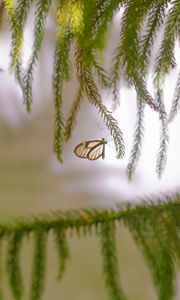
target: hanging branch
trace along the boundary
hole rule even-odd
[[[102,86],[102,88],[110,88],[110,82],[109,75],[105,69],[103,68],[102,64],[98,60],[93,53],[91,53],[92,61],[92,68],[94,69],[94,73],[97,75],[99,82]]]
[[[159,84],[155,82],[157,93],[157,103],[159,107],[159,117],[161,124],[160,140],[160,144],[158,154],[157,160],[156,171],[158,175],[159,179],[161,177],[165,167],[167,158],[167,148],[169,140],[167,124],[167,116],[165,112],[165,108],[163,100],[162,90],[160,90],[160,86]]]
[[[170,112],[168,117],[168,121],[171,122],[173,121],[178,112],[180,99],[180,71],[179,73],[176,85],[174,94],[173,98]]]
[[[86,94],[90,102],[98,108],[99,112],[103,118],[114,140],[114,143],[116,148],[117,158],[122,158],[124,155],[124,143],[121,130],[119,129],[117,121],[115,120],[111,114],[107,109],[102,102],[102,100],[92,76],[92,75],[88,67],[83,59],[83,53],[82,49],[80,49],[79,45],[77,45],[75,51],[75,65],[76,69],[77,77],[81,86],[81,87]]]
[[[10,63],[11,68],[16,68],[17,64],[18,64],[21,56],[22,45],[23,41],[23,32],[25,24],[27,17],[28,12],[30,8],[31,4],[33,0],[18,0],[17,5],[17,7],[14,12],[11,16],[10,23],[11,21],[12,37],[11,56],[11,65]]]
[[[19,254],[21,246],[23,234],[23,232],[19,231],[12,234],[8,242],[7,259],[6,268],[7,266],[7,272],[9,279],[9,283],[13,294],[15,299],[19,300],[23,299],[23,289],[22,276],[19,264],[20,259],[19,258]]]
[[[156,81],[161,81],[161,79],[163,83],[165,75],[170,71],[170,69],[175,67],[176,65],[174,54],[175,41],[178,36],[180,28],[180,13],[179,15],[180,7],[180,1],[176,0],[172,2],[173,6],[171,7],[168,15],[166,24],[163,38],[160,49],[156,58],[156,62],[155,71]]]
[[[68,60],[70,45],[70,34],[66,24],[65,20],[61,18],[63,14],[65,14],[64,8],[62,7],[61,2],[57,8],[57,27],[56,42],[54,56],[54,65],[53,80],[54,100],[55,110],[54,141],[54,151],[58,160],[62,163],[62,153],[64,134],[64,118],[62,112],[62,85],[64,80],[68,79],[69,75],[69,67]]]
[[[149,59],[151,54],[151,52],[157,33],[163,24],[164,22],[166,9],[169,1],[163,1],[159,0],[154,3],[152,1],[152,4],[148,14],[147,25],[145,29],[145,32],[143,32],[142,37],[139,42],[140,48],[141,61],[143,65],[143,69],[147,68]]]
[[[58,257],[59,266],[58,271],[58,279],[61,279],[63,275],[66,268],[66,263],[69,257],[70,256],[68,247],[66,239],[65,230],[60,228],[56,228],[55,230],[54,228],[54,233],[56,246]]]
[[[115,13],[119,11],[121,6],[122,6],[124,1],[122,0],[111,0],[113,1],[106,0],[102,0],[97,2],[92,19],[92,24],[90,29],[91,31],[91,35],[93,42],[94,47],[97,48],[104,48],[105,36],[106,33],[108,28],[109,22],[113,17]]]
[[[105,222],[101,224],[101,234],[100,232],[101,240],[101,249],[103,260],[103,266],[104,274],[106,285],[108,289],[109,295],[111,300],[125,300],[126,298],[119,284],[118,264],[117,257],[116,249],[115,230],[115,226],[113,222]]]
[[[169,242],[169,235],[165,231],[164,222],[161,217],[164,213],[160,210],[157,210],[153,207],[145,212],[144,212],[142,207],[137,208],[137,214],[130,217],[124,220],[125,226],[129,229],[133,236],[137,244],[142,250],[145,257],[152,273],[154,284],[157,290],[159,300],[167,299],[168,300],[173,299],[174,294],[175,290],[175,270],[173,252],[171,246]]]
[[[113,57],[113,61],[112,63],[113,67],[111,72],[112,76],[111,84],[112,90],[112,96],[113,94],[112,102],[115,108],[117,107],[120,102],[119,97],[119,88],[118,88],[120,80],[120,75],[122,72],[122,54],[121,50],[120,45],[119,45],[114,52]]]
[[[66,141],[71,137],[72,133],[72,131],[76,122],[76,120],[77,114],[80,109],[81,103],[83,99],[82,96],[82,91],[80,87],[77,92],[71,108],[70,107],[69,115],[66,122],[64,134],[64,137]]]
[[[47,236],[43,229],[40,228],[34,232],[34,248],[33,267],[32,271],[31,288],[31,292],[30,299],[33,300],[38,300],[41,298],[44,288],[45,273],[45,269],[46,261],[45,263],[46,255],[46,244]]]
[[[134,136],[133,146],[131,151],[130,156],[129,162],[127,168],[127,172],[129,180],[131,180],[136,168],[140,155],[141,148],[143,136],[144,134],[144,123],[143,125],[144,108],[145,106],[143,100],[142,102],[141,98],[137,98],[137,118]]]
[[[121,26],[121,30],[119,46],[116,50],[114,57],[114,65],[112,71],[112,83],[113,89],[115,96],[115,100],[117,97],[116,87],[119,80],[119,74],[120,70],[125,68],[125,73],[128,82],[134,85],[138,95],[154,110],[158,112],[158,108],[154,100],[147,90],[146,85],[144,79],[141,74],[142,66],[141,56],[139,54],[139,34],[141,27],[141,22],[143,21],[144,17],[149,10],[151,6],[151,1],[146,1],[146,4],[143,0],[139,0],[135,2],[133,1],[129,3],[125,4],[125,9],[122,17]],[[136,14],[134,13],[136,10]]]
[[[35,23],[34,36],[33,51],[28,63],[27,69],[23,78],[23,83],[24,101],[26,105],[26,108],[28,112],[31,110],[32,98],[32,88],[33,72],[34,66],[38,58],[38,54],[40,50],[43,37],[44,33],[45,22],[49,9],[51,2],[51,0],[47,0],[43,1],[39,0],[36,6],[36,16]]]

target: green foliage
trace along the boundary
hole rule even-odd
[[[165,167],[167,154],[168,137],[167,124],[167,116],[165,112],[165,108],[163,100],[162,90],[159,89],[159,87],[157,87],[157,103],[160,109],[159,116],[161,123],[160,143],[160,145],[157,159],[156,172],[160,178]]]
[[[158,210],[156,211],[153,207],[149,210],[143,211],[140,206],[137,210],[136,215],[131,218],[126,219],[125,223],[133,235],[138,245],[142,250],[152,273],[153,280],[156,287],[159,300],[168,299],[166,300],[173,299],[175,287],[175,282],[174,253],[172,246],[169,242],[170,235],[166,227],[166,215]]]
[[[151,54],[151,49],[152,47],[158,31],[161,27],[164,21],[165,15],[165,10],[167,9],[167,5],[168,1],[162,1],[160,0],[153,3],[154,2],[152,2],[147,18],[147,25],[145,30],[140,41],[141,48],[140,46],[141,54],[140,52],[141,57],[141,61],[143,65],[143,69],[147,67]]]
[[[81,88],[79,88],[76,95],[71,108],[70,107],[69,115],[66,122],[64,136],[65,136],[65,140],[67,140],[71,137],[73,128],[75,124],[78,111],[79,111],[82,100],[82,92]]]
[[[115,227],[114,222],[110,221],[111,222],[105,222],[101,224],[101,241],[103,264],[105,282],[109,292],[110,298],[110,299],[115,300],[122,300],[127,298],[125,296],[119,285],[118,263],[117,259],[115,233]]]
[[[28,112],[31,108],[32,98],[32,86],[33,72],[33,68],[35,64],[38,57],[38,53],[40,49],[44,31],[45,21],[47,14],[49,10],[49,7],[51,3],[51,0],[47,0],[43,1],[39,0],[37,3],[36,12],[36,16],[34,34],[34,38],[33,51],[28,63],[27,69],[23,78],[23,85],[24,99],[26,106]]]
[[[7,271],[9,279],[9,283],[11,287],[11,289],[15,299],[18,300],[22,299],[23,294],[23,290],[22,277],[19,262],[19,257],[22,239],[23,235],[21,231],[17,231],[19,232],[12,233],[10,237],[8,242],[7,259]]]
[[[42,298],[44,287],[45,274],[48,270],[46,268],[46,259],[47,253],[46,248],[48,236],[52,233],[55,239],[56,251],[59,263],[58,270],[59,278],[61,279],[66,268],[66,264],[70,254],[69,247],[67,243],[67,233],[69,236],[69,228],[71,233],[86,237],[87,234],[97,234],[100,241],[103,266],[103,271],[105,282],[110,299],[126,299],[125,293],[122,289],[118,272],[118,263],[116,241],[115,235],[117,226],[124,224],[132,235],[140,250],[141,250],[150,269],[159,300],[172,300],[175,294],[175,264],[180,262],[180,195],[176,196],[155,202],[147,200],[140,204],[135,205],[127,204],[121,207],[117,206],[116,209],[109,209],[99,210],[94,208],[77,210],[61,211],[33,217],[15,220],[8,224],[0,224],[1,240],[7,239],[8,243],[7,248],[7,261],[6,263],[10,287],[15,299],[23,299],[23,289],[20,254],[22,247],[22,240],[28,233],[30,238],[34,240],[34,248],[30,295],[30,299],[34,300]]]
[[[55,228],[54,231],[56,247],[57,248],[59,264],[58,277],[58,279],[61,279],[64,273],[66,266],[66,262],[70,255],[69,256],[69,251],[66,239],[65,230],[60,228]]]
[[[43,228],[38,228],[38,229],[34,231],[34,243],[35,241],[34,248],[33,266],[32,273],[31,292],[30,300],[37,300],[41,299],[42,293],[44,289],[45,269],[46,248],[46,246],[47,232],[42,229]]]
[[[179,106],[180,96],[180,71],[179,73],[175,89],[174,95],[173,97],[171,109],[169,114],[168,119],[169,122],[173,121],[173,120],[177,114]]]
[[[54,119],[54,151],[59,161],[63,162],[63,142],[71,137],[82,98],[84,92],[91,104],[95,106],[105,122],[113,138],[116,149],[117,158],[122,158],[124,154],[124,149],[121,130],[118,126],[117,122],[104,105],[100,93],[100,88],[110,88],[112,92],[112,106],[117,107],[119,100],[119,86],[121,80],[134,87],[141,100],[158,114],[161,126],[160,145],[157,162],[157,174],[161,176],[165,166],[167,147],[167,130],[168,124],[167,120],[172,121],[178,110],[179,96],[179,78],[177,83],[172,101],[172,107],[168,118],[167,118],[164,104],[158,95],[157,85],[163,95],[163,81],[170,70],[176,66],[174,51],[175,45],[179,38],[180,22],[180,0],[147,0],[77,0],[69,1],[33,0],[18,0],[16,6],[12,0],[2,0],[0,8],[5,9],[12,33],[11,60],[11,69],[15,71],[15,76],[22,90],[27,111],[31,111],[32,99],[32,85],[35,65],[37,62],[43,36],[51,2],[55,5],[56,37],[54,56],[53,83],[55,114]],[[62,90],[64,81],[70,80],[71,71],[69,67],[70,61],[69,52],[74,43],[78,44],[79,55],[77,49],[74,60],[80,89],[75,98],[74,102],[69,112],[66,124],[64,122]],[[99,51],[105,51],[107,33],[109,29],[114,16],[120,12],[120,32],[118,46],[114,52],[112,61],[111,72],[107,73],[104,68],[103,63],[99,61]],[[22,66],[22,58],[23,36],[28,13],[33,3],[35,7],[34,42],[32,48],[32,53],[25,69]],[[147,77],[152,67],[151,60],[152,52],[156,43],[156,38],[160,31],[164,31],[159,48],[155,53],[155,62],[153,66],[154,70],[155,92],[157,99],[153,99],[147,88]],[[133,167],[137,164],[140,152],[139,149],[133,157]],[[140,145],[138,133],[134,139],[134,145]],[[98,90],[95,78],[94,73],[98,78]],[[142,132],[144,128],[138,129]]]
[[[173,5],[170,9],[168,17],[166,23],[163,40],[161,44],[160,50],[158,55],[157,58],[156,66],[156,70],[155,70],[157,78],[161,79],[162,78],[163,79],[168,72],[169,72],[170,68],[174,68],[176,64],[174,56],[174,50],[176,38],[178,38],[179,31],[180,27],[180,13],[179,15],[180,7],[180,2],[177,0],[176,1],[172,1],[172,5]]]
[[[67,79],[69,72],[68,59],[70,44],[69,38],[70,36],[69,32],[65,24],[63,19],[61,20],[62,13],[63,9],[60,3],[57,10],[57,25],[58,25],[56,37],[56,41],[54,57],[54,66],[53,85],[54,91],[55,113],[55,117],[54,140],[54,151],[58,160],[62,162],[62,149],[64,133],[64,119],[62,113],[62,88],[63,80]]]
[[[99,48],[104,47],[105,35],[107,31],[110,20],[111,21],[114,14],[116,12],[120,9],[120,5],[124,2],[120,0],[111,0],[113,1],[105,0],[107,1],[100,0],[102,1],[97,1],[93,17],[93,21],[94,21],[91,28],[91,31],[94,31],[91,34],[95,48]]]
[[[137,122],[134,136],[134,140],[133,147],[130,154],[130,159],[127,168],[128,178],[131,180],[137,164],[140,154],[141,147],[144,129],[143,121],[144,109],[144,103],[140,98],[136,100],[138,101],[138,103]]]

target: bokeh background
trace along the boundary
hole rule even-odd
[[[95,206],[102,207],[114,207],[116,202],[137,201],[144,199],[162,196],[179,190],[180,166],[179,159],[180,147],[178,129],[180,125],[179,115],[170,127],[170,139],[167,164],[166,169],[161,180],[158,180],[155,170],[156,161],[159,144],[159,128],[158,115],[147,107],[145,111],[145,136],[140,161],[132,183],[127,180],[126,168],[132,144],[134,128],[136,117],[136,98],[134,90],[121,86],[120,97],[121,101],[120,106],[114,113],[123,132],[126,146],[126,155],[123,161],[116,160],[113,143],[109,142],[106,148],[106,157],[104,161],[100,160],[93,162],[79,159],[74,156],[73,150],[76,144],[84,140],[106,137],[108,133],[106,128],[96,111],[85,99],[78,117],[77,123],[71,140],[64,145],[64,163],[60,165],[53,154],[52,146],[53,142],[53,103],[51,77],[53,63],[52,59],[54,46],[55,29],[53,14],[48,17],[42,49],[34,77],[32,114],[27,114],[24,107],[21,92],[8,68],[10,47],[10,33],[6,22],[4,19],[0,33],[1,46],[0,51],[0,66],[3,70],[0,74],[0,101],[1,105],[0,118],[0,222],[8,221],[15,217],[47,212],[58,209],[82,208]],[[68,234],[68,239],[71,255],[66,272],[61,283],[56,280],[57,270],[57,263],[54,247],[50,237],[48,253],[46,288],[43,299],[84,300],[108,299],[103,280],[99,238],[94,236],[83,238]],[[117,231],[119,266],[121,277],[122,285],[130,300],[156,300],[150,273],[142,256],[127,230],[121,226]],[[109,35],[107,39],[106,63],[108,68],[110,61],[110,56],[116,44],[119,28],[119,17],[116,15],[109,30]],[[25,66],[31,51],[34,17],[34,11],[32,7],[26,27],[24,38],[24,64]],[[22,265],[26,282],[26,291],[28,300],[29,281],[31,270],[31,240],[24,244],[22,256]],[[63,92],[64,102],[63,110],[66,116],[77,86],[73,75],[72,82],[65,84]],[[172,97],[178,70],[173,70],[166,81],[165,88],[166,105],[168,110]],[[11,300],[12,296],[7,286],[5,274],[2,278],[5,299]],[[103,98],[107,106],[111,110],[111,92],[102,91]],[[180,275],[177,275],[177,285],[179,287]],[[152,93],[152,83],[150,79],[149,88]],[[180,300],[180,287],[176,298]]]

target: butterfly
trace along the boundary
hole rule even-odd
[[[96,160],[101,157],[102,157],[103,160],[105,157],[105,146],[107,143],[107,142],[103,137],[102,140],[91,140],[82,142],[75,147],[74,152],[77,157],[90,160]]]

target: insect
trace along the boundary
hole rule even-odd
[[[103,138],[100,140],[91,140],[82,142],[75,147],[74,152],[77,157],[82,158],[90,160],[96,160],[101,157],[102,157],[103,160],[105,157],[105,146],[107,143],[107,141]]]

